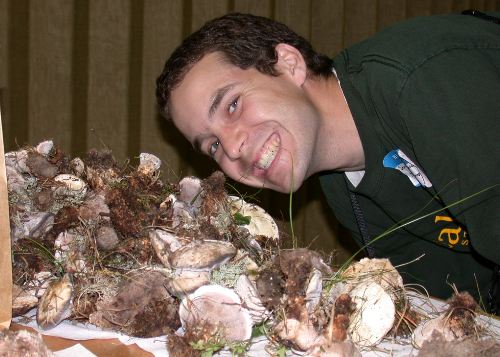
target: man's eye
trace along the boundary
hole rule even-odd
[[[217,150],[220,143],[219,139],[210,145],[209,150],[209,155],[213,158]]]
[[[238,104],[239,96],[238,96],[231,102],[228,108],[228,113],[231,114],[237,109]]]

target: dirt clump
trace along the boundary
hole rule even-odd
[[[448,301],[449,308],[447,313],[448,317],[448,322],[450,330],[457,336],[470,336],[476,333],[476,324],[475,319],[476,311],[479,306],[472,296],[467,292],[456,292]]]
[[[160,181],[151,182],[150,180],[136,173],[122,178],[120,182],[112,186],[110,190],[106,192],[105,198],[110,210],[110,215],[116,229],[124,236],[132,236],[137,237],[143,234],[144,227],[155,223],[158,215],[158,208],[163,199],[163,187]]]
[[[190,344],[188,340],[185,336],[181,336],[173,334],[168,337],[167,342],[167,347],[169,354],[169,356],[174,357],[201,357],[201,351],[194,349]]]
[[[53,164],[47,160],[44,156],[34,151],[29,151],[26,163],[29,169],[30,169],[30,173],[38,178],[45,179],[52,178],[57,175],[58,169],[57,165]]]
[[[417,356],[420,357],[468,357],[472,356],[491,357],[495,357],[500,356],[500,345],[497,340],[491,338],[479,340],[471,337],[461,341],[446,341],[441,334],[435,332],[430,341],[426,341],[423,345]]]
[[[15,331],[3,330],[5,331],[0,331],[0,356],[9,357],[16,357],[20,356],[27,357],[52,357],[54,355],[48,348],[42,339],[41,335],[37,333],[33,333],[25,330]]]
[[[285,282],[283,273],[276,267],[271,267],[263,269],[258,276],[256,282],[256,287],[259,294],[260,299],[266,308],[271,311],[275,311],[280,306],[281,302],[281,298],[283,295],[285,286]]]
[[[331,342],[340,342],[344,341],[347,337],[347,330],[349,326],[350,320],[350,316],[354,309],[353,303],[350,296],[347,294],[341,294],[335,302],[334,307],[330,322],[330,327],[327,331],[328,339]]]
[[[165,288],[167,281],[166,276],[160,272],[150,271],[146,271],[129,275],[128,280],[120,286],[116,295],[107,300],[102,300],[96,303],[96,312],[89,315],[89,321],[99,327],[117,330],[129,335],[139,337],[153,337],[171,333],[180,327],[178,315],[178,302],[168,294]]]

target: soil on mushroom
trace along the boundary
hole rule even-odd
[[[432,340],[425,342],[418,354],[418,357],[468,357],[472,356],[493,357],[500,356],[500,344],[497,340],[492,338],[484,339],[469,338],[462,341],[445,341],[440,334],[434,335]]]
[[[169,295],[165,288],[168,279],[163,273],[152,271],[146,271],[141,273],[130,274],[124,282],[118,287],[116,295],[108,297],[97,302],[96,311],[89,315],[89,321],[99,327],[120,331],[128,335],[140,337],[154,337],[172,333],[180,327],[180,323],[178,315],[178,301]]]

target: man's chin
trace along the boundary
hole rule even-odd
[[[277,192],[284,193],[288,193],[297,191],[303,183],[303,179],[298,178],[296,177],[294,181],[291,177],[285,177],[281,176],[279,181],[277,177],[276,180],[271,180],[261,177],[255,177],[244,179],[236,180],[245,185],[257,188],[265,189],[269,189]]]
[[[292,193],[297,191],[301,186],[303,182],[301,181],[297,183],[293,181],[293,186],[291,181],[291,179],[289,182],[285,182],[278,184],[272,185],[270,184],[265,186],[265,187],[278,192],[283,193]]]
[[[266,189],[282,193],[289,193],[290,191],[290,185],[278,184],[273,183],[269,181],[261,181],[257,180],[255,181],[251,181],[241,180],[240,183],[241,183],[248,186],[261,189]]]

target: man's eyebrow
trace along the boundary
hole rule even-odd
[[[216,90],[212,100],[211,99],[212,103],[209,109],[209,114],[208,112],[209,117],[212,117],[215,112],[220,104],[222,100],[228,91],[229,91],[238,83],[234,82],[227,85]]]

